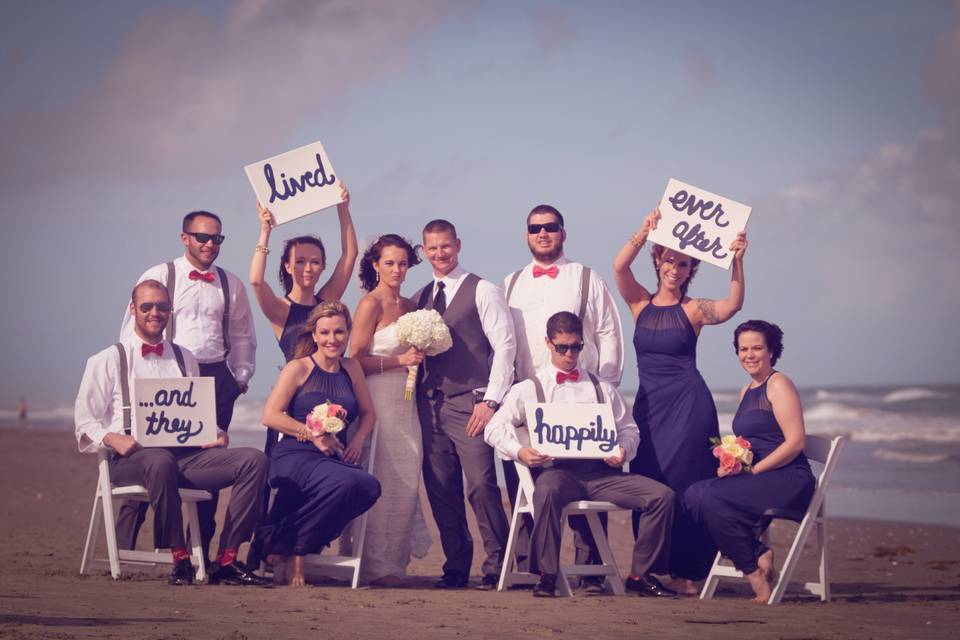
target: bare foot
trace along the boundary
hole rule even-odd
[[[766,604],[771,594],[771,587],[766,575],[759,569],[745,576],[755,594],[755,598],[751,601],[761,604]]]
[[[759,571],[763,574],[769,585],[772,586],[776,579],[776,571],[774,563],[774,554],[772,549],[769,549],[757,558],[757,563]]]
[[[292,558],[287,558],[285,565],[285,577],[290,587],[301,587],[305,586],[304,567],[304,556],[292,556]]]
[[[679,595],[686,596],[697,596],[700,592],[696,582],[692,580],[680,578],[676,578],[668,585],[670,589],[676,591]]]

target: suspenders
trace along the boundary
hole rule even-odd
[[[589,267],[583,266],[581,277],[581,302],[578,317],[583,323],[588,302],[590,286],[590,275],[591,271]],[[513,273],[509,282],[506,294],[506,300],[508,304],[515,285],[522,271],[522,269]]]
[[[128,372],[127,358],[126,351],[122,343],[119,342],[114,344],[119,354],[120,383],[121,388],[123,415],[123,432],[127,435],[131,435],[132,425],[131,406]],[[179,346],[170,342],[179,368],[182,376],[186,378],[186,371],[185,364],[182,352]]]
[[[605,400],[599,381],[593,374],[588,372],[587,374],[595,389],[597,403],[604,404]],[[537,400],[540,403],[545,403],[545,393],[542,385],[539,379],[535,376],[527,379],[533,382],[536,390]]]
[[[219,267],[215,267],[218,274],[222,289],[224,298],[224,305],[222,319],[222,331],[224,346],[224,353],[223,358],[226,359],[231,349],[229,334],[230,297],[228,279],[226,272]],[[175,274],[174,263],[171,261],[166,263],[167,273],[167,279],[166,284],[171,303],[174,301],[175,285]],[[165,338],[172,344],[176,333],[175,313],[171,313],[165,334]]]

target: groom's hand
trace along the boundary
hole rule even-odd
[[[466,432],[469,437],[475,437],[481,434],[486,426],[494,415],[495,411],[484,403],[481,402],[474,405],[474,409],[466,427]]]

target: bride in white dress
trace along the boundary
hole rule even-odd
[[[422,439],[415,401],[403,399],[408,366],[420,365],[424,354],[413,348],[404,349],[398,341],[396,322],[400,316],[417,308],[413,302],[400,296],[400,289],[409,267],[421,262],[413,247],[400,236],[389,234],[380,237],[365,253],[360,263],[360,280],[368,293],[358,303],[350,339],[350,357],[358,359],[364,371],[377,418],[377,441],[372,472],[381,482],[382,496],[368,513],[360,577],[365,581],[387,583],[404,576],[411,556],[424,557],[431,542],[419,499],[422,468]]]

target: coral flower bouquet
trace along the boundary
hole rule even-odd
[[[306,426],[314,438],[324,434],[336,435],[346,427],[345,421],[347,414],[346,410],[340,405],[332,403],[328,400],[321,404],[315,406],[306,419]]]
[[[751,444],[747,439],[737,436],[728,434],[720,438],[714,437],[710,438],[713,455],[718,459],[720,468],[724,470],[730,475],[735,475],[744,472],[750,473],[753,457]]]
[[[452,347],[452,337],[448,327],[439,312],[432,310],[419,310],[407,313],[400,317],[397,322],[397,332],[399,341],[403,346],[416,348],[422,351],[428,356],[434,356],[444,352]],[[412,400],[418,366],[410,365],[408,369],[408,374],[405,387],[404,396],[406,400]]]

